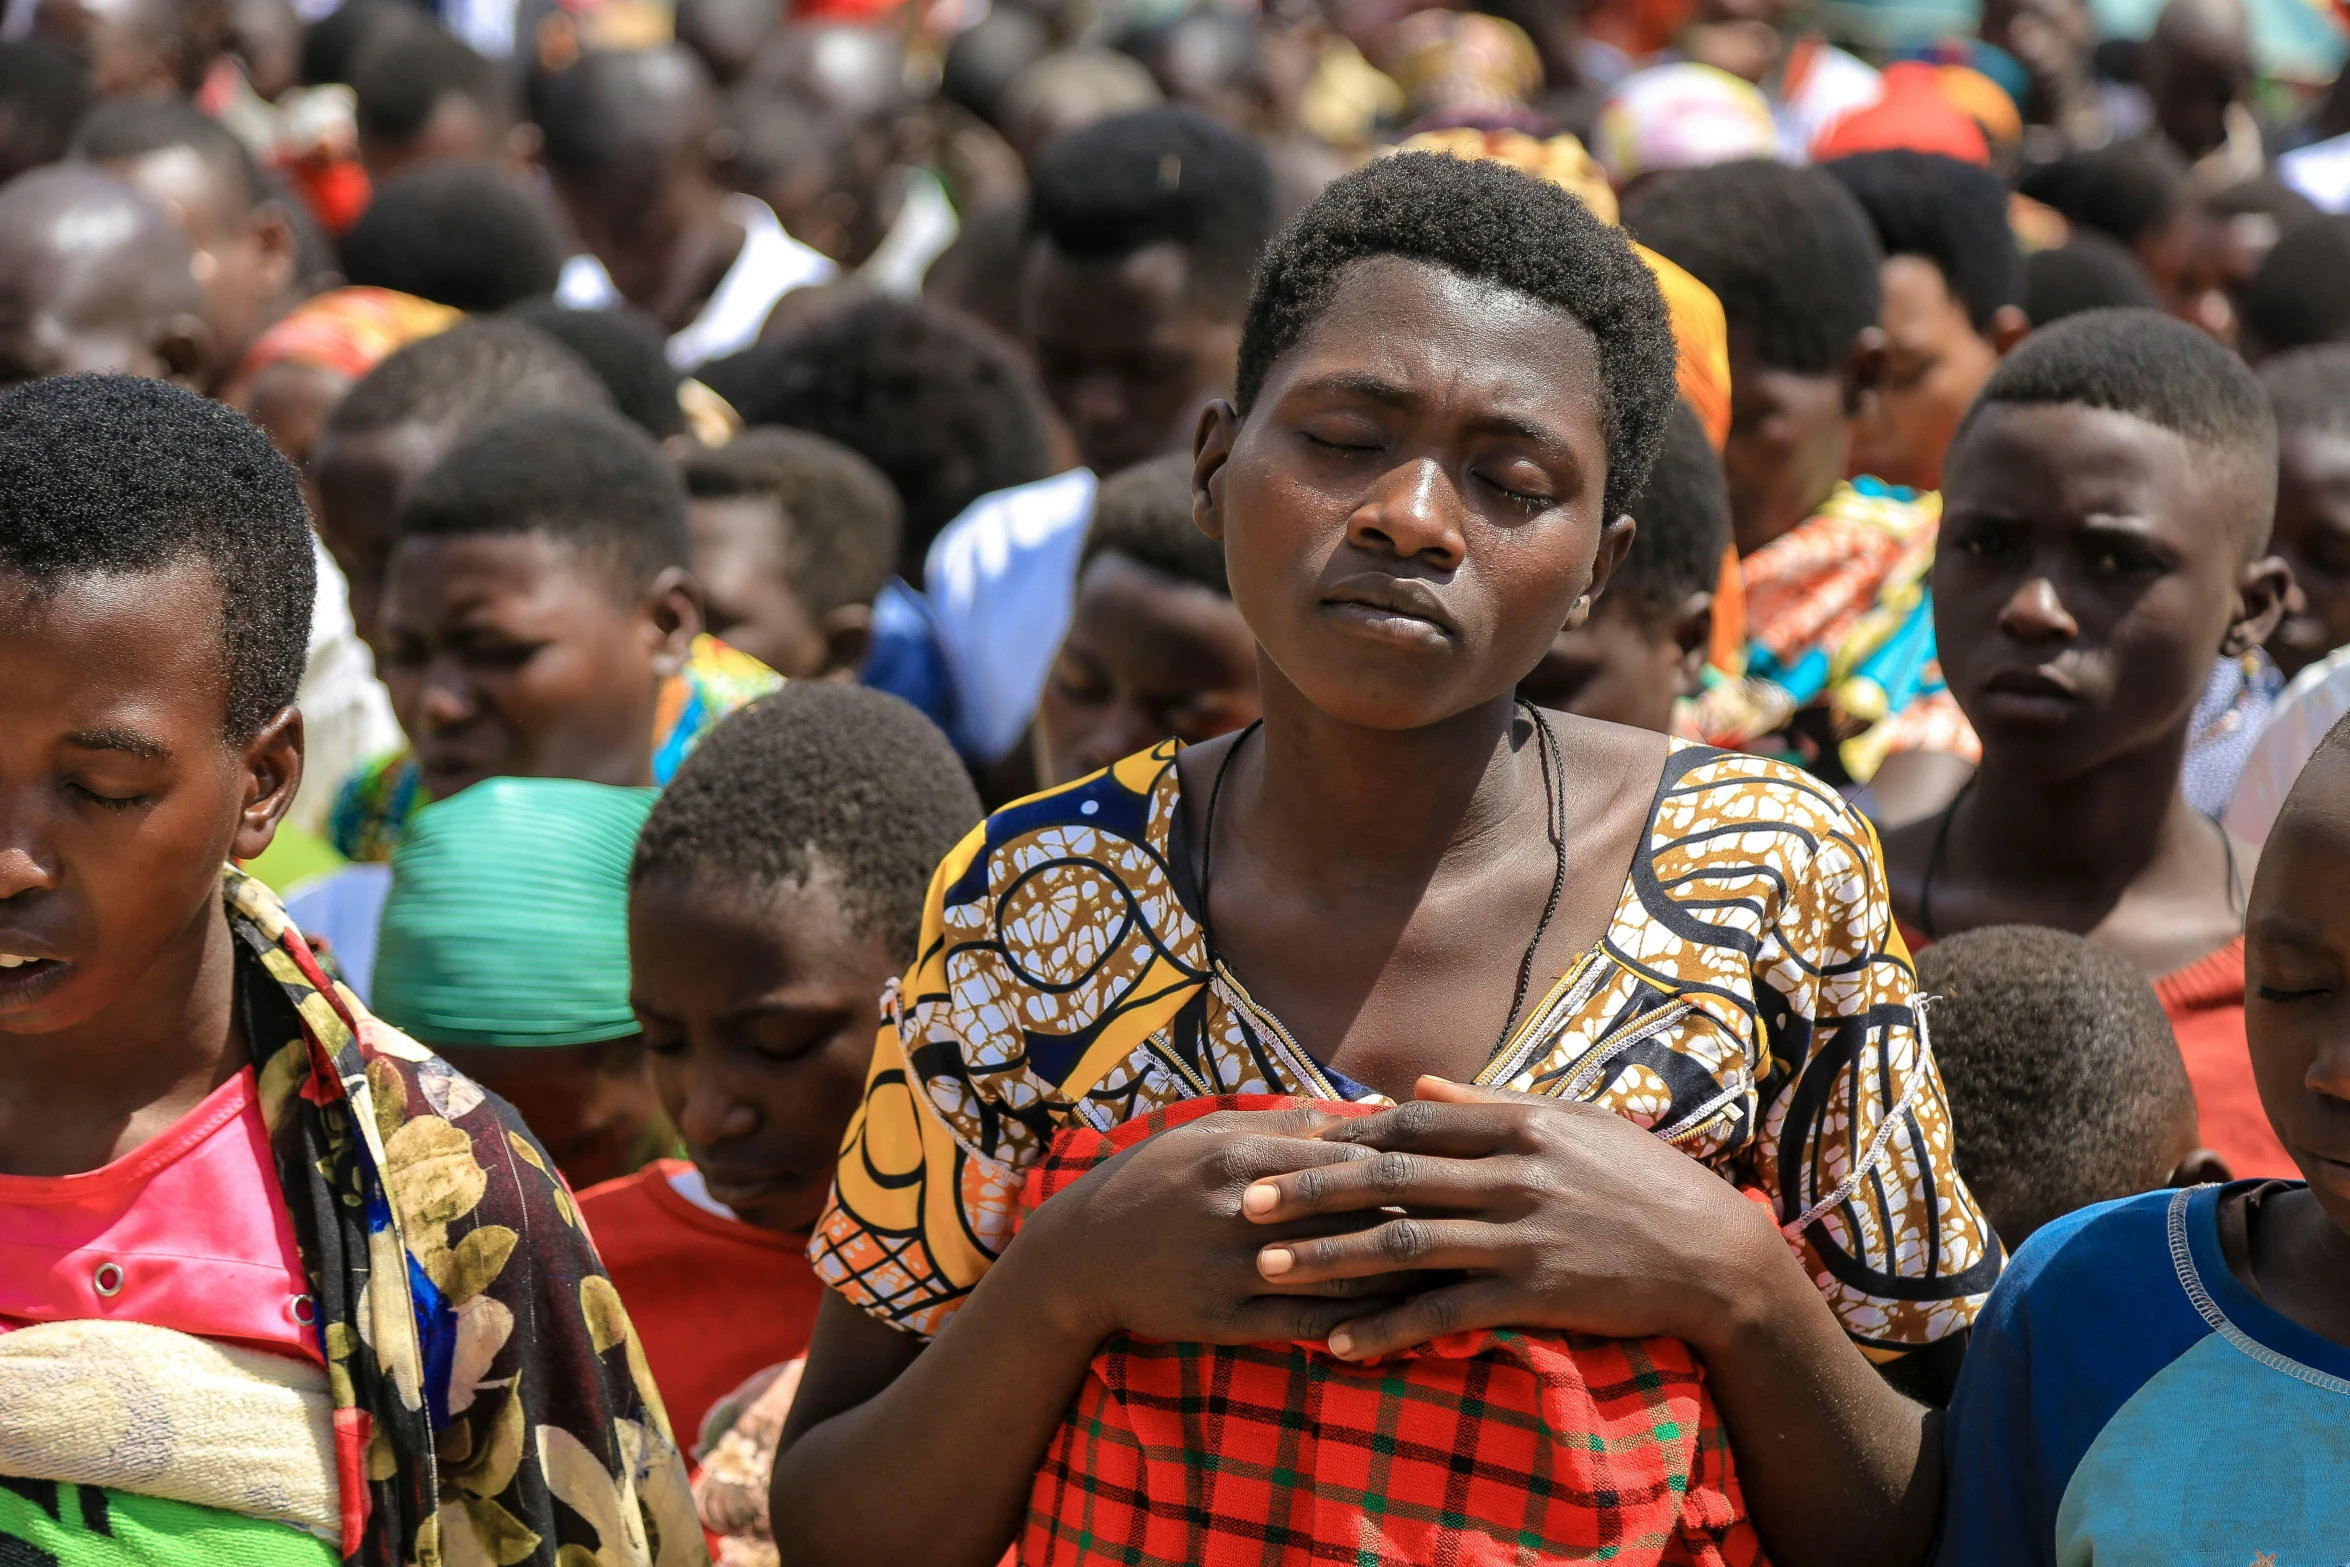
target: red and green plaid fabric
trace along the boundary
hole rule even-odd
[[[1764,1560],[1734,1475],[1726,1439],[1691,1351],[1677,1339],[1615,1340],[1546,1332],[1469,1331],[1365,1365],[1341,1362],[1313,1343],[1218,1347],[1114,1336],[1098,1355],[1037,1476],[1016,1558],[1021,1567],[1286,1567],[1328,1562],[1364,1567],[1479,1567],[1564,1561],[1754,1567]],[[1153,1133],[1217,1110],[1282,1108],[1295,1101],[1268,1095],[1187,1100],[1107,1132],[1065,1129],[1028,1181],[1030,1209],[1111,1155]],[[1377,1107],[1317,1103],[1334,1114],[1369,1113]]]

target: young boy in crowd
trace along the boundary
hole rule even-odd
[[[358,222],[341,239],[344,270],[351,284],[395,289],[472,313],[495,312],[554,291],[563,261],[563,239],[543,197],[499,168],[484,164],[450,162],[422,165],[378,189]]]
[[[1733,529],[1721,463],[1696,416],[1684,401],[1676,403],[1650,480],[1630,508],[1637,529],[1625,558],[1587,619],[1560,632],[1536,669],[1519,683],[1519,694],[1537,705],[1661,732],[1676,732],[1676,705],[1695,694],[1713,631],[1715,590]]]
[[[270,893],[224,864],[262,854],[302,772],[302,718],[294,703],[313,595],[311,544],[297,477],[258,429],[188,391],[126,378],[56,378],[0,396],[0,841],[0,1250],[0,1387],[11,1481],[0,1489],[0,1557],[39,1562],[208,1561],[311,1567],[342,1561],[643,1559],[650,1536],[695,1559],[686,1476],[633,1330],[540,1146],[507,1107],[336,988]]]
[[[2276,477],[2276,426],[2258,382],[2236,357],[2197,330],[2149,311],[2086,312],[2033,335],[1994,375],[1952,449],[1942,548],[1933,579],[1936,628],[1952,694],[1982,740],[1983,760],[1971,783],[1941,811],[1885,837],[1894,908],[1919,946],[1980,925],[2032,924],[2076,932],[2135,963],[2162,995],[2196,1092],[2204,1141],[2239,1175],[2277,1174],[2287,1163],[2259,1108],[2244,1044],[2242,914],[2254,856],[2186,800],[2180,764],[2213,660],[2256,647],[2281,615],[2290,576],[2266,550]]]
[[[209,353],[204,294],[194,275],[192,247],[160,207],[119,181],[90,169],[66,167],[35,170],[0,188],[0,387],[44,376],[73,373],[122,373],[196,383],[202,380]]]
[[[497,777],[419,810],[393,854],[375,951],[369,1000],[377,1013],[513,1106],[574,1190],[626,1175],[675,1146],[675,1136],[644,1074],[644,1043],[629,1008],[626,983],[625,893],[628,856],[657,791],[554,777]]]
[[[710,631],[788,679],[855,679],[871,646],[874,602],[893,572],[898,550],[902,508],[886,477],[855,452],[821,436],[782,428],[753,428],[717,450],[693,450],[680,465],[689,500],[695,576],[703,588]]]
[[[1940,803],[1962,775],[1973,741],[1940,694],[1924,580],[1933,558],[1937,509],[1931,500],[1866,476],[1848,482],[1853,428],[1873,419],[1884,366],[1882,253],[1861,203],[1831,174],[1772,163],[1742,162],[1684,171],[1639,187],[1625,203],[1624,222],[1637,240],[1685,268],[1719,297],[1728,328],[1732,422],[1722,456],[1751,632],[1743,669],[1723,669],[1698,701],[1697,731],[1711,743],[1794,759],[1824,778],[1875,785],[1879,810],[1898,820]],[[1921,752],[1878,780],[1887,757]]]
[[[822,1207],[841,1137],[861,1097],[882,993],[913,959],[924,891],[936,863],[980,817],[979,803],[943,734],[902,702],[866,688],[801,682],[732,716],[686,764],[647,819],[630,871],[628,985],[660,1103],[691,1161],[670,1159],[582,1194],[579,1207],[637,1323],[677,1427],[693,1445],[709,1411],[754,1374],[804,1356],[822,1290],[803,1250]],[[766,1535],[762,1488],[756,1534]]]
[[[1234,601],[1262,648],[1263,722],[1188,748],[1167,744],[997,813],[941,864],[810,1254],[829,1287],[773,1480],[777,1542],[790,1562],[1042,1562],[1573,1559],[1814,1564],[1914,1560],[1934,1524],[1923,1411],[1885,1384],[1947,1368],[2002,1258],[1950,1161],[1945,1107],[1864,824],[1832,790],[1782,764],[1519,703],[1515,685],[1603,592],[1635,531],[1629,515],[1676,402],[1676,346],[1656,282],[1623,236],[1557,187],[1500,165],[1406,151],[1334,181],[1268,252],[1249,311],[1235,396],[1202,419],[1192,493],[1201,528],[1223,543]]]
[[[1079,563],[1076,596],[1069,626],[1039,704],[1034,730],[1037,776],[1046,787],[1066,784],[1171,737],[1190,744],[1242,727],[1260,716],[1256,641],[1232,602],[1221,542],[1202,533],[1194,521],[1190,458],[1172,454],[1135,466],[1102,482]]]
[[[2032,328],[2020,307],[2024,284],[2022,259],[2008,221],[2006,187],[1990,170],[1939,154],[1896,150],[1864,153],[1821,165],[1861,202],[1883,251],[1881,321],[1885,360],[1875,397],[1855,423],[1848,470],[1922,492],[1939,489],[1943,459],[1954,431],[1997,362]]]
[[[2093,1560],[2168,1564],[2333,1562],[2350,1536],[2350,1423],[2342,1415],[2350,1389],[2350,1013],[2350,730],[2337,726],[2295,784],[2258,870],[2246,919],[2246,1031],[2262,1105],[2300,1180],[2263,1179],[2145,1195],[2083,1211],[2045,1228],[2015,1259],[1979,1321],[1947,1429],[1948,1494],[1938,1567],[2002,1567]]]
[[[2125,958],[2067,932],[2027,926],[1992,926],[1934,943],[1917,957],[1918,991],[1933,998],[1928,1015],[1935,1054],[1949,1092],[1957,1164],[2011,1250],[2053,1220],[2094,1204],[2155,1189],[2231,1178],[2223,1160],[2201,1145],[2195,1097],[2162,1004],[2141,972]]]
[[[163,208],[189,239],[204,292],[208,338],[203,388],[219,395],[261,332],[283,315],[306,293],[301,241],[290,208],[272,193],[244,146],[220,122],[185,101],[133,99],[105,103],[80,129],[73,144],[73,156],[129,183]]]
[[[609,395],[584,362],[547,336],[517,322],[470,320],[400,349],[365,374],[328,414],[313,446],[310,476],[319,507],[319,532],[349,584],[352,613],[362,638],[377,643],[385,567],[396,538],[394,519],[407,492],[464,435],[499,414],[533,406],[609,408]]]
[[[2278,471],[2273,547],[2292,569],[2295,591],[2292,604],[2264,645],[2287,680],[2350,642],[2350,345],[2325,345],[2278,354],[2261,365],[2260,376],[2278,424]]]

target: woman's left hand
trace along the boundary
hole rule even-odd
[[[1382,1151],[1381,1157],[1324,1165],[1258,1181],[1243,1194],[1242,1213],[1260,1224],[1378,1209],[1401,1210],[1382,1224],[1350,1234],[1269,1244],[1257,1254],[1260,1274],[1284,1285],[1419,1270],[1455,1272],[1464,1276],[1337,1327],[1327,1341],[1334,1356],[1357,1361],[1477,1327],[1543,1327],[1612,1337],[1675,1336],[1700,1349],[1727,1341],[1742,1312],[1785,1283],[1790,1256],[1767,1211],[1695,1161],[1620,1116],[1596,1107],[1422,1077],[1413,1103],[1329,1128],[1322,1137]]]

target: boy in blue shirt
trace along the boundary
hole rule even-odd
[[[1979,1320],[1948,1425],[1949,1491],[1936,1562],[1943,1565],[2105,1562],[2326,1567],[2350,1555],[2350,899],[2350,724],[2330,733],[2289,795],[2262,859],[2247,915],[2247,1033],[2261,1102],[2304,1181],[2253,1181],[2151,1193],[2080,1211],[2044,1228],[2017,1254]]]

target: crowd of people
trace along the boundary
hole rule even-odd
[[[2263,75],[2240,0],[2170,0],[2143,41],[2104,40],[2079,0],[1986,0],[1977,35],[1865,47],[1779,0],[1100,0],[13,0],[0,27],[0,1567],[692,1567],[1540,1563],[2323,1566],[2350,1553],[2350,93]]]

